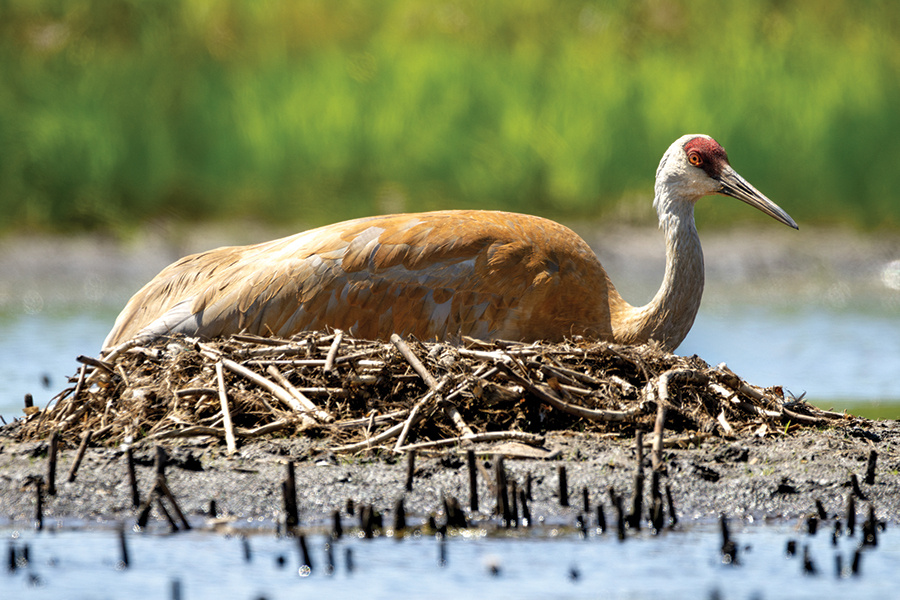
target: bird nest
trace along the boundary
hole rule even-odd
[[[623,346],[576,339],[557,344],[466,341],[462,344],[405,341],[394,335],[390,342],[362,341],[339,332],[306,334],[284,339],[240,335],[209,342],[179,336],[117,351],[102,360],[79,356],[82,366],[66,388],[43,410],[34,407],[15,429],[19,439],[37,439],[54,432],[71,444],[90,435],[94,443],[149,442],[176,438],[203,437],[222,438],[232,452],[243,440],[261,436],[307,436],[329,451],[350,453],[381,449],[404,451],[504,440],[539,445],[544,434],[553,431],[594,432],[616,436],[655,431],[658,440],[695,440],[702,437],[791,432],[798,427],[846,422],[848,415],[823,411],[788,395],[780,388],[762,388],[748,384],[723,365],[712,367],[697,357],[675,356],[654,345]]]

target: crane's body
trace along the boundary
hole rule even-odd
[[[610,338],[610,312],[605,303],[585,302],[585,298],[607,297],[612,289],[592,249],[568,228],[539,217],[492,211],[442,211],[366,218],[330,225],[278,240],[251,246],[222,248],[184,258],[159,274],[139,295],[143,300],[130,304],[121,318],[123,330],[113,341],[125,340],[159,315],[168,315],[158,329],[215,337],[244,330],[263,335],[288,336],[298,331],[334,327],[366,339],[385,339],[392,333],[424,339],[444,339],[462,335],[485,339],[559,339],[568,333]]]
[[[221,248],[186,257],[163,270],[128,302],[103,345],[107,350],[133,339],[148,340],[172,333],[212,338],[242,332],[266,336],[289,336],[301,331],[332,327],[366,339],[386,339],[393,333],[425,340],[473,338],[557,341],[573,334],[620,343],[642,343],[652,339],[673,350],[687,334],[699,308],[703,285],[703,258],[693,218],[693,203],[705,194],[721,193],[742,199],[796,229],[791,218],[732,170],[721,147],[708,136],[685,136],[672,145],[659,164],[654,202],[666,237],[667,257],[664,283],[649,304],[635,308],[621,298],[589,245],[570,229],[541,217],[494,211],[443,211],[370,217],[329,225],[277,240],[249,246]]]

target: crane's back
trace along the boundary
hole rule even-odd
[[[483,339],[554,340],[577,334],[611,340],[609,298],[617,296],[591,248],[569,228],[539,217],[494,211],[442,211],[363,218],[330,225],[273,241],[249,246],[221,248],[186,257],[166,268],[129,301],[103,345],[106,349],[137,336],[148,339],[175,332],[210,338],[242,332],[284,336],[311,329],[339,328],[366,339],[386,339],[393,333],[425,339],[452,339],[463,335]]]

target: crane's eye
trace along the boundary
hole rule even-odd
[[[693,152],[688,155],[689,162],[692,166],[698,167],[702,165],[703,161],[702,157],[698,154]]]

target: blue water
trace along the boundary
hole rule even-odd
[[[831,545],[830,528],[815,536],[801,535],[789,524],[750,525],[732,524],[732,537],[738,544],[738,565],[724,564],[720,552],[721,540],[717,524],[690,524],[684,529],[653,537],[647,534],[621,542],[608,533],[601,536],[592,531],[586,540],[570,530],[562,532],[545,528],[536,534],[505,537],[475,530],[447,539],[443,552],[434,536],[408,536],[402,541],[385,537],[369,540],[346,537],[333,544],[334,568],[328,573],[324,535],[310,535],[307,539],[313,570],[302,569],[298,540],[258,532],[247,537],[251,558],[246,560],[242,538],[201,531],[164,535],[126,533],[130,566],[122,567],[118,533],[109,529],[45,532],[6,530],[3,534],[15,549],[28,544],[30,563],[12,573],[0,571],[0,589],[14,598],[173,598],[173,584],[180,588],[181,598],[277,599],[282,598],[491,598],[495,599],[584,598],[623,599],[672,598],[774,599],[779,598],[888,598],[896,596],[895,576],[900,565],[900,537],[892,527],[880,534],[878,547],[864,551],[859,575],[848,574],[858,539],[840,538],[837,547]],[[801,553],[807,545],[817,573],[804,575]],[[789,538],[797,541],[798,554],[788,558],[784,552]],[[847,572],[838,577],[834,562],[840,554]],[[348,570],[347,552],[352,554],[353,571]]]
[[[68,385],[66,379],[77,372],[80,365],[76,360],[77,355],[89,355],[96,356],[105,335],[115,317],[115,311],[82,310],[77,312],[54,312],[45,311],[0,314],[0,415],[9,420],[13,417],[22,415],[25,393],[33,394],[35,405],[43,407],[59,391]]]
[[[754,384],[768,386],[780,385],[797,396],[806,392],[807,398],[819,404],[832,405],[839,410],[852,406],[855,400],[900,402],[900,315],[887,309],[876,311],[803,306],[792,309],[755,305],[715,306],[699,315],[691,332],[678,350],[679,354],[696,354],[711,364],[726,362],[730,368]]]

